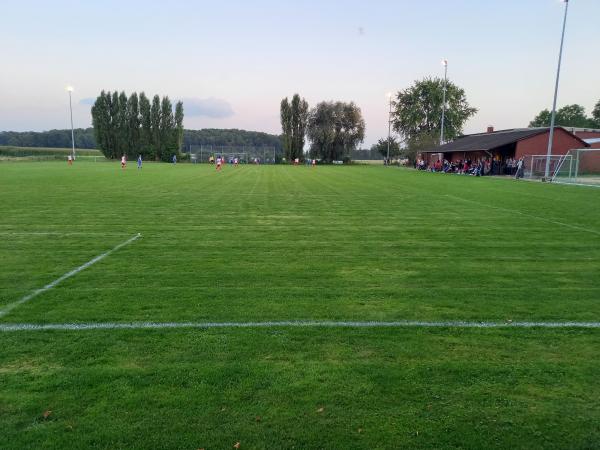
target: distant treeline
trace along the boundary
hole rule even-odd
[[[183,152],[187,151],[190,145],[235,146],[274,147],[279,153],[282,149],[281,137],[267,133],[234,129],[203,129],[201,130],[184,130],[184,139]],[[66,148],[71,147],[71,130],[66,129],[62,130],[53,130],[41,132],[16,132],[10,131],[0,132],[0,146],[28,147]],[[97,149],[93,128],[85,129],[75,129],[75,140],[76,148],[83,149]]]
[[[184,130],[184,152],[188,150],[190,146],[196,146],[200,145],[211,146],[221,146],[232,147],[236,146],[261,147],[274,147],[278,153],[283,150],[282,139],[278,136],[269,134],[264,132],[248,131],[236,129],[203,129],[201,130]]]
[[[0,132],[0,145],[6,146],[25,147],[67,148],[71,147],[71,129],[62,129],[60,130],[53,130],[41,132],[32,132],[34,131],[20,132],[8,131]],[[96,142],[94,136],[93,128],[89,128],[83,129],[79,128],[74,130],[76,148],[85,149],[96,149]]]

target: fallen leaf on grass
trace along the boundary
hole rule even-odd
[[[255,418],[256,422],[261,422],[261,418],[260,416],[256,416]]]
[[[52,413],[52,411],[51,410],[47,410],[45,411],[44,411],[42,415],[44,419],[48,419],[48,418]]]
[[[239,449],[240,447],[240,442],[236,442],[233,446],[234,448]]]
[[[362,433],[363,431],[363,429],[362,428],[358,428],[358,433]]]
[[[320,407],[317,411],[318,413],[322,413],[324,411],[324,407]]]

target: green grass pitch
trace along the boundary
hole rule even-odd
[[[0,165],[0,310],[141,232],[142,237],[0,317],[0,325],[159,322],[375,321],[478,322],[600,322],[600,189],[423,173],[384,167],[320,167],[260,166],[225,167],[221,174],[209,166],[153,164],[121,171],[117,163],[76,163],[72,168],[63,163],[7,163]],[[0,339],[0,448],[192,448],[293,448],[600,448],[600,329],[412,327],[278,327],[1,331]]]

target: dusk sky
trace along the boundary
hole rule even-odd
[[[564,5],[560,0],[298,1],[126,1],[1,1],[2,69],[0,73],[0,131],[44,130],[69,127],[67,84],[73,84],[74,120],[76,128],[91,126],[90,105],[101,89],[167,95],[174,101],[183,99],[186,111],[185,128],[237,128],[279,133],[279,101],[298,92],[312,105],[322,100],[354,101],[361,107],[367,126],[365,147],[387,135],[387,92],[402,90],[421,77],[443,75],[442,58],[449,59],[449,78],[466,90],[468,101],[480,111],[468,122],[465,132],[478,132],[493,124],[497,129],[523,127],[542,109],[551,107]],[[579,102],[589,113],[600,97],[600,60],[596,54],[600,39],[600,0],[570,0],[559,106]]]

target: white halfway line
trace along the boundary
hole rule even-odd
[[[150,329],[205,329],[228,328],[283,328],[287,327],[324,328],[484,328],[488,329],[533,328],[561,329],[566,328],[586,328],[596,329],[600,328],[600,322],[579,322],[573,321],[555,322],[487,322],[447,321],[393,321],[387,322],[373,321],[267,321],[265,322],[128,322],[69,323],[41,324],[24,323],[12,324],[0,324],[0,332],[23,331],[66,330],[81,331],[85,330]]]
[[[139,233],[125,241],[119,244],[110,250],[93,258],[93,259],[76,268],[41,288],[36,290],[16,301],[7,305],[2,309],[0,309],[0,317],[3,317],[15,308],[54,287],[63,281],[75,275],[85,269],[98,262],[116,251],[140,238],[141,234]]]

